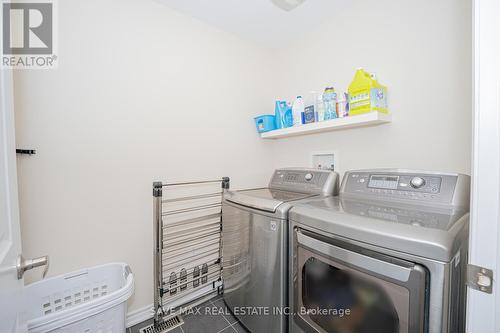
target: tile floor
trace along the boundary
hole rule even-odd
[[[184,324],[167,333],[248,333],[248,332],[231,313],[225,305],[221,296],[218,296],[196,307],[198,309],[182,316]],[[127,333],[139,333],[139,329],[144,327],[152,323],[152,319],[151,319],[129,328]]]

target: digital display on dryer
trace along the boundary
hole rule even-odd
[[[373,188],[392,189],[396,189],[398,188],[399,176],[379,175],[371,175],[369,180],[368,187]]]
[[[297,182],[300,178],[300,174],[296,173],[292,173],[288,172],[290,173],[286,173],[284,179],[285,182]]]

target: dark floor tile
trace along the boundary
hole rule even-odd
[[[213,306],[211,303],[208,305],[206,304],[200,307],[200,311],[188,315],[184,317],[184,324],[182,328],[185,333],[216,333],[221,331],[230,325],[221,314],[213,314]]]
[[[183,327],[181,326],[179,327],[178,327],[173,330],[168,332],[169,333],[184,333],[184,332],[181,327]]]
[[[199,305],[187,310],[181,314],[182,318],[186,321],[186,318],[190,318],[192,316],[209,315],[213,314],[217,314],[217,313],[214,308],[214,306],[209,300]]]
[[[236,332],[241,333],[249,333],[251,332],[247,330],[241,323],[238,322],[232,325],[232,326]]]
[[[229,309],[226,305],[223,299],[219,299],[219,300],[212,301],[214,306],[218,309],[219,313],[220,313],[228,320],[230,324],[237,322],[237,320],[233,315]]]
[[[193,308],[195,309],[199,309],[200,310],[196,312],[208,313],[211,310],[207,310],[213,307],[213,305],[211,301],[209,300]]]
[[[236,333],[234,328],[231,326],[228,327],[219,333]]]
[[[214,302],[220,299],[222,299],[223,295],[221,294],[219,295],[217,295],[210,299],[210,301]]]

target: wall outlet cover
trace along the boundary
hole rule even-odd
[[[338,170],[338,166],[337,162],[338,162],[336,159],[337,153],[333,151],[324,151],[320,152],[313,152],[311,155],[311,160],[313,169],[314,168],[320,169],[331,170],[333,171]]]

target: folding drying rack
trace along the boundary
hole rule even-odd
[[[222,202],[224,191],[229,189],[229,177],[224,177],[220,179],[179,183],[171,183],[153,182],[153,189],[154,259],[154,326],[162,323],[165,317],[189,303],[215,292],[220,293],[222,288],[222,239],[221,235],[222,227]]]

